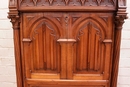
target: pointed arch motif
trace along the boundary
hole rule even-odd
[[[40,18],[33,23],[31,24],[34,26],[30,27],[31,33],[30,32],[30,37],[32,40],[32,41],[30,45],[30,49],[32,49],[33,50],[31,54],[33,54],[33,57],[31,58],[32,64],[31,62],[32,72],[57,72],[59,68],[57,60],[57,57],[59,54],[58,55],[59,51],[59,44],[57,44],[57,39],[59,38],[60,34],[58,29],[53,22],[46,18]]]
[[[74,35],[77,40],[77,43],[74,44],[74,49],[75,49],[74,53],[75,57],[74,60],[74,64],[76,64],[74,68],[74,71],[77,72],[93,73],[97,74],[98,73],[102,73],[103,71],[103,67],[100,67],[103,65],[104,61],[104,52],[103,54],[104,49],[105,49],[103,44],[102,43],[103,39],[104,41],[105,35],[105,30],[103,29],[103,25],[99,25],[99,24],[95,19],[91,18],[87,18],[87,19],[82,20],[82,22],[80,22],[79,26],[77,26],[75,30],[77,32],[73,33],[76,35]]]

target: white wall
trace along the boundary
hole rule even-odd
[[[15,67],[14,52],[13,37],[13,33],[12,26],[9,19],[7,19],[8,5],[8,0],[1,0],[0,7],[0,87],[16,87],[16,78]],[[125,22],[123,30],[122,38],[121,49],[120,63],[119,70],[118,87],[130,87],[130,19],[127,19]],[[128,7],[127,12],[129,12],[130,13],[130,0],[127,0],[127,5]],[[130,14],[128,14],[129,18],[130,16]]]
[[[121,47],[120,63],[119,68],[119,74],[118,83],[118,87],[130,87],[130,0],[127,0],[127,7],[128,17],[129,17],[125,22],[123,26],[122,38]]]
[[[7,19],[8,5],[8,0],[1,0],[0,5],[0,87],[16,87],[16,77],[15,68],[14,53],[13,37],[13,33],[12,26],[9,19]]]

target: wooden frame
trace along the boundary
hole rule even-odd
[[[53,10],[53,8],[49,9],[48,8],[42,9],[40,7],[35,9],[37,11],[62,11],[60,10],[65,11],[110,11],[115,13],[115,30],[114,45],[113,60],[112,67],[111,82],[110,87],[117,87],[118,68],[119,64],[120,47],[121,37],[121,32],[124,21],[127,17],[126,8],[126,0],[114,0],[118,2],[114,2],[112,3],[117,3],[117,7],[116,5],[113,9],[111,6],[108,10],[106,6],[105,8],[107,9],[101,9],[102,7],[97,8],[92,6],[87,8],[85,7],[77,9],[79,10],[74,10],[75,8],[69,9],[71,8],[67,7],[64,10],[63,8],[59,9],[54,8]],[[22,72],[21,52],[20,41],[20,21],[21,19],[20,12],[31,11],[31,12],[35,11],[31,8],[25,7],[21,8],[19,4],[19,1],[23,1],[21,0],[9,0],[9,11],[8,15],[9,14],[8,18],[11,19],[12,24],[14,33],[14,37],[15,53],[16,70],[17,78],[17,87],[25,87],[23,86],[24,81],[23,83],[24,76],[21,75],[23,75]]]

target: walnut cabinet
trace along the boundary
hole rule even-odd
[[[121,31],[124,21],[127,17],[126,8],[126,0],[9,0],[9,16],[8,16],[11,20],[13,26],[14,34],[15,55],[16,65],[17,83],[17,87],[117,87],[117,82],[119,57],[120,49]]]

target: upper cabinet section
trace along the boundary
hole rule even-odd
[[[14,11],[31,11],[29,12],[33,11],[37,12],[35,11],[107,11],[105,12],[112,11],[117,11],[117,10],[121,12],[122,12],[122,11],[122,9],[124,13],[126,9],[126,0],[9,0],[9,8],[14,14]],[[119,10],[120,8],[121,10]],[[15,14],[17,14],[16,12]]]
[[[24,11],[35,11],[33,10],[38,11],[107,11],[105,10],[109,11],[113,11],[116,10],[117,4],[117,0],[18,0],[19,10]]]

